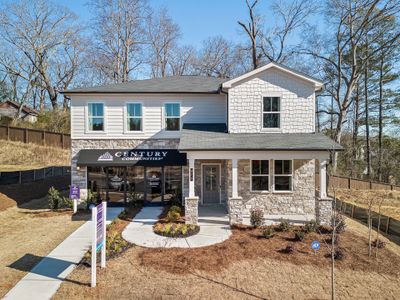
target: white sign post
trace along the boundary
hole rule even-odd
[[[100,205],[97,206],[92,209],[93,234],[92,240],[91,261],[91,287],[96,287],[96,276],[97,256],[97,252],[101,249],[101,267],[104,268],[106,267],[106,216],[107,202],[103,201]]]

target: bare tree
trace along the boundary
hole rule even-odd
[[[76,48],[80,39],[81,28],[75,24],[76,16],[66,9],[50,4],[43,0],[22,0],[14,3],[4,5],[0,17],[0,35],[9,48],[12,57],[11,61],[18,62],[18,67],[8,62],[3,58],[1,63],[7,70],[11,74],[17,75],[21,78],[25,79],[30,85],[41,84],[42,88],[46,90],[53,109],[58,109],[58,104],[57,99],[60,90],[66,87],[65,82],[65,78],[72,77],[78,65],[77,61],[66,67],[65,60],[61,57],[70,57],[67,48]],[[24,73],[28,74],[26,70],[31,70],[39,75],[40,80],[35,80],[31,77],[22,74]],[[24,72],[20,72],[21,68]]]
[[[288,45],[288,40],[293,33],[300,28],[304,28],[307,23],[308,18],[317,11],[318,8],[315,1],[311,0],[296,0],[288,2],[289,1],[277,0],[272,5],[272,11],[278,20],[279,23],[266,32],[261,34],[261,49],[262,53],[268,60],[272,62],[285,63],[296,51],[296,47]]]
[[[262,31],[261,16],[255,13],[255,9],[259,0],[254,0],[250,3],[249,0],[246,0],[246,5],[248,10],[249,16],[249,20],[245,22],[239,21],[238,23],[243,29],[249,38],[250,40],[250,48],[251,52],[252,64],[253,69],[257,69],[260,65],[260,60],[262,56],[258,45],[261,35]]]
[[[169,60],[169,65],[173,76],[177,76],[188,75],[192,75],[196,74],[195,66],[196,60],[196,49],[191,46],[181,46],[183,47],[178,47],[173,51]]]
[[[142,53],[142,49],[145,42],[144,29],[144,20],[146,19],[147,9],[146,0],[92,0],[89,7],[93,8],[94,14],[93,22],[94,38],[91,54],[93,67],[101,73],[101,77],[104,81],[119,82],[124,82],[129,80],[133,72],[136,71],[143,62]]]
[[[221,36],[217,36],[208,39],[203,42],[203,46],[199,54],[198,60],[196,64],[196,68],[201,75],[212,76],[222,78],[228,78],[234,76],[236,73],[236,69],[238,58],[240,54],[238,50],[233,43],[229,42]]]
[[[171,73],[168,69],[173,53],[176,49],[177,45],[177,41],[180,36],[179,26],[169,17],[166,9],[162,8],[160,11],[152,12],[148,17],[146,21],[146,33],[147,41],[149,45],[148,50],[149,56],[148,61],[151,68],[151,73],[152,77],[164,77]]]
[[[331,28],[335,28],[333,35],[325,34],[325,39],[313,32],[309,49],[302,49],[300,53],[312,55],[317,60],[323,63],[323,72],[326,83],[326,90],[333,98],[335,105],[335,110],[327,113],[336,115],[336,125],[334,135],[335,141],[340,143],[345,124],[348,120],[348,112],[353,100],[352,96],[355,89],[368,61],[379,53],[383,49],[387,49],[397,42],[400,36],[400,32],[396,32],[385,40],[385,42],[367,53],[360,51],[363,46],[365,41],[364,36],[369,35],[369,43],[375,43],[380,37],[381,33],[375,30],[372,35],[373,28],[386,19],[395,16],[398,12],[400,8],[400,2],[393,0],[357,0],[353,1],[343,0],[329,0],[326,12],[329,17]],[[335,169],[337,159],[335,159]]]

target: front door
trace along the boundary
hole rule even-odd
[[[205,204],[220,203],[220,165],[203,165],[203,180],[202,178],[203,186],[203,196],[202,196],[204,205]]]

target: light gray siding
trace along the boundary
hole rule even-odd
[[[73,139],[86,138],[116,139],[125,138],[180,138],[180,132],[169,132],[164,130],[164,104],[172,102],[181,103],[181,124],[186,123],[226,123],[226,117],[227,111],[225,95],[213,95],[208,95],[113,95],[75,95],[71,97],[71,133]],[[91,102],[102,102],[105,106],[105,132],[88,132],[87,127],[87,105]],[[128,102],[138,102],[142,103],[143,111],[143,132],[126,132],[126,114],[125,107]]]
[[[251,133],[270,132],[293,133],[310,133],[315,131],[315,97],[313,84],[276,69],[272,68],[257,75],[237,83],[233,87],[229,89],[229,132],[234,133]],[[262,129],[262,96],[278,97],[281,97],[281,129]]]

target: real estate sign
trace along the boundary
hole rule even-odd
[[[92,239],[91,262],[91,286],[94,287],[96,286],[96,276],[97,258],[97,254],[101,249],[101,267],[104,268],[106,267],[106,214],[107,202],[104,201],[92,209],[93,236]]]

